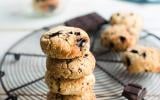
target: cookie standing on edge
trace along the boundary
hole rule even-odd
[[[81,57],[86,51],[89,51],[90,47],[90,40],[88,34],[86,32],[79,28],[71,27],[61,26],[57,26],[59,27],[56,27],[43,34],[42,35],[40,41],[41,47],[43,52],[48,56],[52,58],[63,59],[72,59],[77,57]]]
[[[118,51],[124,51],[133,46],[136,45],[138,39],[138,35],[135,35],[132,30],[131,32],[130,29],[126,28],[126,26],[124,25],[117,24],[119,25],[115,25],[107,27],[107,28],[101,35],[101,42],[102,46],[110,48],[111,50]]]
[[[45,81],[47,85],[51,92],[52,91],[53,93],[57,93],[63,95],[81,95],[86,91],[90,90],[94,87],[95,81],[95,76],[92,74],[89,75],[76,80],[74,79],[54,79],[53,74],[51,72],[47,71],[45,77]]]
[[[132,28],[137,31],[138,34],[142,29],[143,23],[143,22],[141,18],[140,19],[140,15],[139,17],[138,15],[131,12],[129,13],[125,12],[127,13],[122,12],[124,13],[120,12],[117,12],[119,13],[115,13],[111,16],[110,20],[110,24],[112,25],[119,24],[123,24],[129,28]]]
[[[53,76],[56,79],[60,78],[69,79],[77,79],[83,77],[92,73],[95,67],[95,59],[93,55],[89,50],[88,52],[87,52],[81,57],[76,58],[72,59],[55,59],[48,57],[46,62],[46,66],[48,71],[52,72]]]
[[[47,94],[47,100],[96,100],[96,98],[95,93],[91,90],[87,90],[89,91],[85,91],[82,95],[63,95],[57,94],[50,92]]]
[[[123,53],[122,57],[124,64],[129,72],[132,73],[150,72],[160,72],[160,51],[154,48],[152,48],[141,46],[138,46],[134,47],[127,51]]]

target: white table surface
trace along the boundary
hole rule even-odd
[[[82,15],[91,12],[95,11],[97,12],[107,19],[108,19],[110,15],[114,12],[119,11],[133,11],[140,14],[143,18],[145,23],[144,24],[144,28],[160,36],[160,12],[159,14],[160,9],[160,5],[157,4],[151,5],[152,4],[142,5],[134,3],[126,2],[118,0],[61,0],[61,5],[57,12],[52,14],[54,15],[53,16],[47,17],[34,17],[33,13],[31,11],[31,0],[0,0],[0,58],[1,60],[2,56],[11,45],[19,39],[23,37],[25,35],[31,32],[36,29],[40,28],[47,25],[54,24],[61,22],[79,15]]]

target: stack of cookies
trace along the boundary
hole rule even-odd
[[[50,91],[49,92],[47,96],[47,100],[95,100],[96,98],[93,89],[95,82],[95,76],[93,75],[93,71],[95,67],[95,59],[91,52],[89,51],[90,47],[90,40],[88,35],[86,32],[79,28],[62,26],[57,26],[59,27],[54,28],[43,34],[42,34],[40,42],[42,50],[47,56],[46,65],[47,70],[45,76],[45,80],[48,87]]]

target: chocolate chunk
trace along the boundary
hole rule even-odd
[[[115,14],[118,16],[120,16],[120,13]]]
[[[145,58],[147,57],[145,56],[147,56],[145,52],[141,54],[143,55],[142,56]]]
[[[78,27],[86,31],[87,32],[94,32],[98,31],[98,30],[103,24],[107,24],[108,22],[102,17],[98,14],[96,13],[91,13],[86,15],[78,17],[77,17],[68,21],[67,20],[64,24],[67,26],[69,26]]]
[[[109,43],[109,48],[114,48],[114,43],[112,42]]]
[[[88,55],[89,54],[85,54],[84,57],[87,57]]]
[[[50,34],[49,33],[49,38],[56,36],[60,34],[62,34],[59,30],[58,32]]]
[[[122,43],[124,43],[126,41],[126,37],[122,36],[119,37]]]
[[[79,34],[80,36],[80,32],[75,32],[74,34],[78,36]]]
[[[132,53],[138,53],[138,51],[136,50],[131,50]]]
[[[125,86],[123,92],[122,91],[122,96],[123,96],[130,100],[143,100],[143,99],[147,92],[146,88],[144,88],[141,86],[137,84],[129,84]]]
[[[51,11],[55,9],[57,7],[54,5],[48,5],[48,9]]]
[[[131,62],[129,58],[127,56],[126,58],[126,62],[125,62],[127,66],[127,67],[131,65]]]
[[[67,32],[70,34],[73,34],[72,30],[71,32]]]
[[[82,71],[81,67],[80,69],[79,67],[78,72],[81,73]]]
[[[82,39],[77,40],[78,44],[79,47],[83,47],[86,41],[87,40],[80,38]]]

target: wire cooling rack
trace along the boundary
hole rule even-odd
[[[45,65],[45,56],[42,52],[40,48],[39,41],[41,34],[42,33],[49,30],[52,27],[53,27],[58,25],[53,25],[53,26],[45,27],[39,30],[37,30],[26,36],[22,39],[13,45],[4,56],[1,63],[0,64],[0,77],[1,75],[0,81],[3,88],[7,95],[7,96],[6,100],[45,100],[46,98],[46,94],[48,91],[48,89],[44,81],[44,75],[46,70]],[[96,66],[94,73],[96,77],[96,84],[94,90],[96,94],[97,100],[126,100],[126,98],[121,96],[121,94],[123,90],[124,85],[131,82],[140,84],[147,88],[148,92],[145,98],[143,99],[148,100],[160,100],[160,74],[151,73],[135,74],[129,74],[125,69],[120,58],[120,56],[118,53],[112,52],[109,50],[100,46],[99,39],[99,32],[95,32],[97,33],[91,33],[89,34],[91,38],[91,50],[94,54],[96,58],[97,61]],[[153,46],[158,47],[158,46],[160,42],[160,38],[144,30],[140,39],[139,43],[145,45]]]

